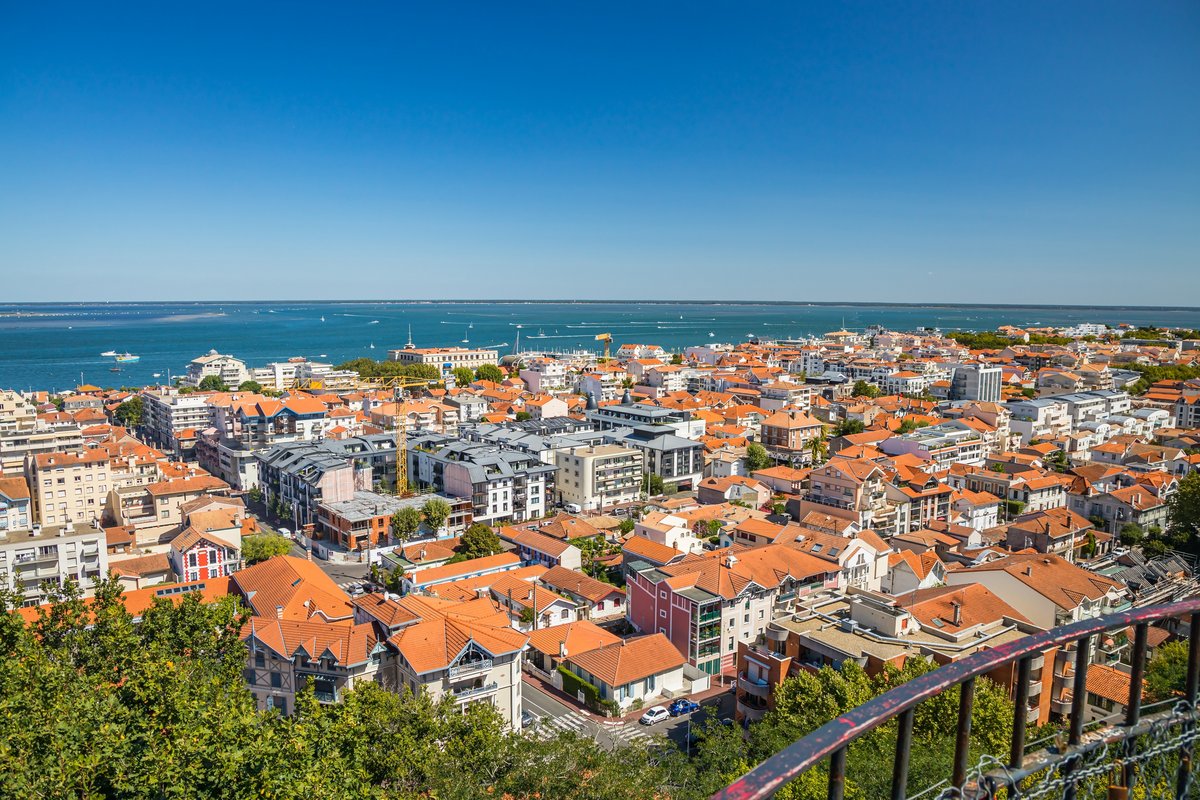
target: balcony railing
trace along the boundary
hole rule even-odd
[[[1192,798],[1198,793],[1192,749],[1200,736],[1196,706],[1200,676],[1200,597],[1166,605],[1136,608],[1103,617],[1079,621],[981,651],[916,678],[852,710],[778,752],[714,796],[714,800],[747,800],[770,797],[793,779],[829,759],[828,798],[843,799],[848,749],[858,738],[895,719],[897,723],[890,798],[906,799],[915,709],[926,700],[958,686],[960,695],[954,756],[949,783],[938,796],[924,791],[921,796],[973,800],[1001,797],[1159,797]],[[1088,715],[1086,684],[1092,638],[1109,631],[1123,629],[1134,626],[1129,697],[1120,723],[1105,723],[1084,735]],[[1071,700],[1059,707],[1067,717],[1068,729],[1062,741],[1035,753],[1026,753],[1026,726],[1033,716],[1029,708],[1031,664],[1048,649],[1074,644]],[[1142,718],[1142,697],[1149,623],[1187,616],[1191,632],[1183,697],[1174,706]],[[976,678],[1014,664],[1016,668],[1013,728],[1010,753],[985,755],[977,765],[968,764]],[[1141,795],[1132,791],[1140,783]]]
[[[490,659],[483,660],[456,665],[449,668],[449,674],[451,678],[463,675],[491,670],[494,662]]]
[[[490,693],[497,691],[499,687],[497,682],[492,682],[482,686],[465,688],[458,690],[452,690],[453,697],[457,700],[462,700]]]

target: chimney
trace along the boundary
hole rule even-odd
[[[281,605],[276,605],[276,615],[277,619],[283,619],[283,611],[284,607]]]
[[[559,649],[559,659],[565,659],[568,653],[567,648],[565,641],[560,642]]]
[[[1027,565],[1025,568],[1024,573],[1027,577],[1032,577],[1033,573],[1033,569],[1031,565]]]
[[[725,566],[732,569],[737,562],[737,557],[731,553],[727,555],[725,562]]]
[[[962,625],[962,604],[958,601],[952,601],[951,605],[953,610],[953,625],[957,627]]]

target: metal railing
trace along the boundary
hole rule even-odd
[[[829,759],[828,798],[843,800],[848,749],[858,738],[895,719],[897,723],[891,790],[891,800],[906,800],[915,708],[923,702],[956,686],[961,687],[951,780],[933,797],[970,799],[1036,797],[1048,794],[1074,800],[1085,783],[1093,790],[1097,779],[1106,784],[1110,796],[1127,796],[1150,758],[1178,756],[1173,777],[1145,787],[1149,797],[1195,797],[1193,746],[1200,735],[1196,703],[1200,671],[1200,597],[1166,605],[1135,608],[1102,617],[1079,621],[980,651],[902,684],[833,720],[775,754],[714,796],[712,800],[746,800],[770,797],[791,780]],[[1134,626],[1129,697],[1122,720],[1084,735],[1087,706],[1087,680],[1093,636]],[[1064,740],[1027,757],[1026,741],[1032,665],[1047,649],[1074,645],[1072,685]],[[1187,616],[1190,633],[1184,697],[1173,707],[1142,719],[1142,700],[1149,623]],[[972,770],[968,762],[976,678],[1015,663],[1013,728],[1010,753],[987,756]],[[1111,786],[1105,776],[1116,776]]]

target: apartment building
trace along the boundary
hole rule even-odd
[[[999,367],[976,364],[955,366],[951,380],[950,399],[1000,403],[1003,378],[1003,370]]]
[[[762,421],[760,431],[761,442],[773,459],[794,467],[806,465],[812,462],[811,446],[813,441],[821,437],[824,430],[823,423],[813,417],[794,409],[779,410]]]
[[[555,462],[558,469],[555,485],[559,502],[566,506],[572,506],[584,511],[600,510],[636,500],[642,491],[644,456],[639,450],[614,444],[607,444],[558,450],[555,454]]]
[[[498,365],[498,355],[496,350],[455,347],[444,348],[407,348],[388,350],[389,360],[406,364],[421,364],[437,367],[443,375],[451,373],[454,369],[462,367],[475,369],[486,364]]]
[[[8,433],[20,430],[28,430],[34,428],[36,424],[37,412],[34,405],[26,401],[22,395],[13,390],[0,390],[0,434]]]
[[[44,526],[36,524],[26,530],[0,530],[0,584],[21,596],[25,606],[37,605],[48,601],[47,586],[59,587],[74,579],[85,594],[90,594],[96,584],[108,572],[108,557],[105,531],[95,524],[71,522]]]
[[[112,483],[111,468],[107,451],[102,450],[90,450],[79,453],[48,453],[29,456],[25,462],[26,478],[30,487],[34,517],[40,525],[63,525],[76,522],[91,523],[101,519]]]
[[[1073,424],[1066,405],[1050,398],[1041,398],[1010,401],[1005,404],[1011,413],[1010,425],[1013,432],[1021,437],[1022,442],[1028,443],[1036,439],[1056,439],[1071,433]]]
[[[799,518],[813,510],[853,521],[863,528],[870,528],[884,535],[906,532],[910,529],[907,498],[899,494],[888,482],[884,470],[875,462],[864,459],[836,458],[815,469],[808,476],[810,487],[808,493],[802,500],[789,502],[789,510],[796,512],[792,516]]]
[[[32,427],[14,428],[0,432],[0,474],[21,474],[27,457],[48,453],[71,452],[83,451],[84,441],[80,426],[73,422],[62,425],[50,425],[38,419]]]
[[[0,532],[21,531],[30,529],[35,521],[28,484],[24,476],[14,476],[10,477],[0,477]]]
[[[983,464],[986,454],[983,437],[971,426],[959,420],[949,421],[883,440],[878,445],[881,450],[889,455],[911,454],[934,464],[936,468],[945,468],[956,463],[972,465]]]
[[[140,431],[147,442],[179,458],[191,457],[195,443],[196,433],[213,425],[214,408],[208,402],[208,396],[203,394],[181,394],[172,388],[142,392],[143,414]]]
[[[472,501],[474,520],[492,524],[503,521],[521,522],[543,516],[549,508],[554,495],[556,467],[546,464],[532,454],[500,447],[431,434],[410,440],[409,455],[409,476],[412,481],[456,497],[468,498]]]
[[[255,454],[258,464],[260,486],[268,500],[282,505],[297,526],[317,523],[317,507],[322,502],[332,503],[353,500],[356,491],[369,491],[377,484],[390,486],[395,484],[395,437],[391,434],[374,434],[338,440],[327,439],[317,442],[294,442],[275,445]]]
[[[550,358],[533,358],[528,363],[519,373],[519,377],[524,381],[529,391],[535,394],[546,393],[559,393],[569,391],[571,387],[569,379],[569,371],[568,366],[565,362]]]
[[[180,383],[195,388],[207,377],[216,377],[229,387],[234,388],[251,379],[251,375],[246,366],[245,362],[230,355],[222,354],[213,349],[203,356],[193,359],[189,364],[185,375],[180,377]]]
[[[708,674],[734,674],[737,644],[756,638],[777,615],[791,611],[798,598],[837,582],[838,567],[785,545],[771,545],[752,549],[729,548],[691,556],[657,567],[637,559],[627,565],[628,619],[635,628],[646,633],[663,633],[691,665]]]
[[[1016,610],[986,588],[973,583],[967,586],[921,589],[896,599],[867,592],[852,591],[849,595],[822,595],[811,598],[794,614],[778,616],[759,637],[739,645],[736,662],[736,719],[743,724],[760,720],[775,704],[775,691],[782,681],[803,671],[813,672],[827,666],[837,669],[851,660],[873,676],[889,665],[900,669],[908,658],[924,658],[940,665],[949,663],[985,649],[993,648],[1041,631]],[[1027,724],[1037,724],[1049,721],[1051,691],[1043,691],[1039,682],[1046,660],[1053,664],[1056,650],[1051,649],[1034,658],[1032,665],[1033,687],[1028,700]],[[1013,695],[1017,676],[1012,665],[988,675]]]

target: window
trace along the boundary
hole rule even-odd
[[[281,678],[281,674],[278,672],[272,672],[270,675],[270,683],[272,688],[281,688],[282,683]]]
[[[764,618],[764,610],[760,609],[758,613],[758,619],[761,619],[760,620]]]
[[[729,637],[727,643],[727,651],[732,652],[734,648],[734,637]]]
[[[664,609],[660,609],[659,612],[660,618],[665,618],[666,616],[666,610]]]

